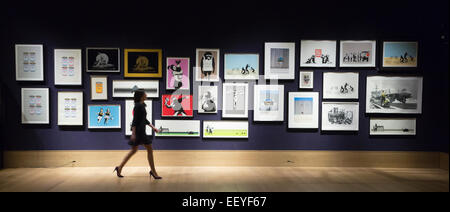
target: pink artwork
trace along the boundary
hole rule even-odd
[[[180,89],[185,90],[189,90],[190,87],[189,82],[189,58],[172,58],[168,57],[167,60],[167,70],[166,68],[167,74],[166,89],[170,89],[175,90]]]

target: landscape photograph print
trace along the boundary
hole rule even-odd
[[[402,68],[416,68],[418,64],[418,42],[383,42],[383,51],[382,66],[385,68],[394,68],[398,67]]]

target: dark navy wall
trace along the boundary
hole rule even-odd
[[[208,7],[183,3],[107,6],[87,5],[56,9],[43,8],[37,5],[25,6],[12,5],[5,8],[2,30],[2,39],[0,71],[1,82],[5,84],[6,114],[4,132],[0,138],[6,150],[39,150],[44,149],[85,150],[128,149],[124,130],[88,130],[87,127],[57,127],[57,91],[84,90],[85,125],[87,106],[90,102],[90,74],[83,71],[83,86],[54,87],[53,52],[54,48],[83,48],[83,66],[85,47],[120,47],[123,54],[123,48],[162,48],[164,59],[168,56],[191,57],[191,68],[195,63],[195,48],[221,48],[221,76],[223,80],[223,54],[234,52],[258,52],[260,56],[260,66],[263,68],[264,42],[296,41],[296,67],[299,63],[299,40],[304,39],[332,39],[336,40],[363,39],[390,40],[418,40],[420,44],[420,68],[416,71],[403,71],[383,72],[376,69],[314,69],[314,91],[322,91],[322,72],[327,71],[359,71],[360,131],[353,133],[326,133],[319,130],[287,130],[287,92],[298,92],[298,66],[296,70],[296,80],[280,82],[285,85],[285,121],[281,123],[253,123],[253,112],[249,111],[250,135],[249,140],[209,140],[198,138],[154,138],[153,142],[156,149],[300,150],[351,150],[448,151],[449,126],[448,73],[448,39],[441,40],[441,33],[448,33],[448,1],[429,1],[418,4],[411,1],[390,2],[386,4],[376,1],[358,6],[354,3],[340,5],[339,1],[322,5],[318,8],[308,2],[290,6],[290,3],[275,1],[272,6],[254,2],[246,4],[231,2]],[[378,74],[423,76],[423,114],[399,117],[417,117],[417,135],[412,137],[369,137],[369,116],[365,114],[365,77]],[[44,44],[45,82],[15,82],[14,44]],[[20,91],[21,87],[50,87],[50,125],[21,125],[20,120]],[[123,79],[123,68],[121,74],[109,74],[108,94],[110,99],[106,103],[117,103],[122,105],[122,115],[124,119],[124,99],[112,98],[112,79]],[[153,101],[153,119],[161,119],[161,98]],[[195,112],[194,119],[205,120],[221,120],[221,111],[216,115],[200,115]],[[161,94],[166,94],[164,77],[160,82]],[[260,67],[260,75],[265,72]]]

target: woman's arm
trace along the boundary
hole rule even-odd
[[[147,125],[149,126],[157,133],[159,133],[161,131],[158,129],[150,123]]]
[[[134,125],[132,128],[132,134],[130,138],[130,140],[134,142],[136,138],[136,128]]]

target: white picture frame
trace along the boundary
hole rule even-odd
[[[50,124],[49,115],[49,88],[21,88],[21,124]]]
[[[295,80],[295,42],[265,42],[264,71],[264,78],[266,79]]]
[[[200,120],[155,120],[155,128],[159,129],[160,131],[159,133],[155,133],[156,138],[157,137],[200,137]]]
[[[403,135],[412,136],[416,135],[416,118],[371,118],[370,120],[370,124],[369,129],[370,135]]]
[[[159,80],[113,80],[113,92],[112,97],[115,98],[133,98],[134,94],[134,91],[138,89],[143,89],[147,95],[147,98],[158,98],[159,96]]]
[[[249,98],[248,85],[247,83],[223,83],[222,96],[223,100],[222,101],[222,118],[248,118],[248,102]]]
[[[15,61],[16,77],[16,81],[44,81],[44,74],[43,51],[43,44],[15,44]]]
[[[90,90],[91,100],[108,100],[108,76],[106,75],[91,75],[90,78],[90,84],[91,88]]]
[[[377,40],[341,40],[340,43],[340,61],[339,66],[342,67],[372,67],[372,68],[376,67],[377,53]]]
[[[284,121],[284,85],[255,85],[254,88],[254,121]]]
[[[219,109],[219,101],[218,90],[218,86],[198,86],[198,93],[197,97],[198,101],[197,100],[198,107],[197,109],[198,113],[211,114],[217,114]]]
[[[423,77],[419,76],[408,77],[404,76],[368,76],[366,82],[366,113],[379,113],[402,114],[422,114],[422,99]]]
[[[300,67],[336,67],[336,58],[337,40],[301,40],[300,53]]]
[[[58,122],[57,122],[59,126],[83,126],[83,105],[84,107],[83,100],[83,91],[58,91]]]
[[[220,49],[215,49],[197,48],[196,51],[196,66],[194,67],[195,77],[195,81],[214,82],[219,82],[220,80]],[[208,57],[208,55],[212,55],[212,59]],[[202,64],[205,64],[203,68]],[[210,73],[211,74],[206,74],[206,73]],[[202,63],[202,61],[206,62]]]
[[[323,72],[323,99],[351,99],[355,100],[359,99],[359,72]]]
[[[359,131],[359,102],[322,102],[322,131]]]
[[[313,89],[314,87],[314,71],[300,71],[299,74],[299,88],[302,89]]]
[[[82,69],[81,71],[82,63],[82,58],[81,49],[54,49],[54,85],[82,85]]]
[[[124,123],[125,130],[125,134],[126,136],[130,136],[132,135],[131,126],[133,119],[133,113],[134,107],[135,105],[134,100],[125,100],[125,125]],[[146,105],[146,110],[147,114],[146,119],[151,123],[153,123],[152,118],[152,100],[145,100],[144,102]],[[147,125],[146,128],[146,134],[149,136],[153,135],[153,131],[151,127]]]
[[[288,128],[307,129],[318,129],[319,125],[319,92],[289,92],[289,106]]]
[[[219,121],[203,121],[203,138],[249,138],[249,125],[248,121],[225,121],[221,120]]]

